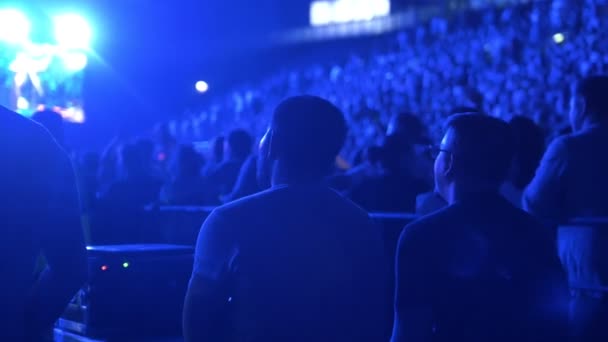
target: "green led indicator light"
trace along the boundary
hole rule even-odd
[[[122,266],[124,267],[122,268],[127,268],[131,265],[127,262],[123,262]]]

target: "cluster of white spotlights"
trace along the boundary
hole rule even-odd
[[[92,37],[92,30],[88,22],[80,15],[73,13],[55,15],[52,19],[54,36],[57,45],[63,47],[70,49],[89,49]],[[31,39],[30,35],[32,27],[32,23],[24,13],[16,9],[0,9],[0,41],[15,44],[21,44],[28,43]]]
[[[69,48],[84,49],[89,47],[92,35],[91,28],[85,19],[76,14],[64,14],[53,17],[53,19],[55,38],[59,45]]]
[[[0,9],[0,41],[3,41],[16,44],[25,42],[29,40],[31,25],[27,17],[20,11],[13,9]]]

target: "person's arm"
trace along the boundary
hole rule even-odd
[[[86,280],[87,270],[87,262],[83,228],[81,222],[79,199],[75,177],[71,162],[65,153],[53,142],[53,146],[46,156],[41,156],[47,177],[44,187],[41,191],[41,198],[48,200],[45,217],[40,219],[45,224],[40,226],[38,231],[43,255],[46,261],[47,266],[31,290],[26,309],[26,318],[28,326],[28,333],[35,335],[49,328],[61,314],[69,302]]]
[[[416,342],[429,340],[432,332],[432,311],[430,297],[433,280],[430,276],[432,265],[423,251],[430,246],[423,246],[418,236],[417,227],[408,225],[401,234],[397,249],[395,270],[396,276],[393,335],[391,342]]]
[[[525,190],[522,199],[523,208],[530,213],[547,224],[553,225],[558,223],[564,213],[565,182],[565,178],[567,163],[567,146],[564,138],[558,138],[551,143],[544,155],[534,178]]]
[[[194,267],[185,299],[183,317],[183,329],[185,342],[220,340],[224,339],[226,331],[222,331],[222,327],[226,325],[229,318],[225,315],[228,303],[229,287],[229,276],[231,265],[237,253],[236,245],[230,228],[217,211],[213,211],[205,221],[200,231],[197,241],[194,260]]]

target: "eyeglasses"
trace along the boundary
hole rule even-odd
[[[452,154],[452,152],[448,150],[442,148],[438,146],[430,145],[427,148],[428,154],[431,159],[436,159],[439,155],[442,152]]]

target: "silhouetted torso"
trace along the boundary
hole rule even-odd
[[[387,280],[388,271],[379,228],[373,225],[365,212],[332,190],[320,185],[277,186],[276,187],[218,208],[203,226],[207,239],[199,239],[193,276],[217,278],[218,271],[234,260],[232,264],[233,273],[234,323],[237,341],[380,341],[388,339],[387,315],[390,305]]]
[[[562,272],[551,235],[529,215],[514,207],[503,198],[494,194],[477,195],[448,207],[408,225],[403,232],[399,245],[397,273],[398,277],[396,306],[404,311],[425,307],[431,309],[434,328],[433,341],[552,341],[567,334],[563,329],[567,324],[567,310],[568,302],[565,276]]]
[[[65,227],[48,226],[54,224],[50,220],[58,192],[73,190],[67,182],[74,181],[73,175],[65,173],[65,179],[61,179],[62,166],[69,170],[69,161],[48,133],[40,126],[14,113],[6,111],[0,107],[0,149],[2,153],[0,164],[0,273],[2,277],[0,284],[0,341],[19,341],[19,336],[24,330],[24,313],[26,309],[28,296],[36,278],[37,261],[42,249],[52,237],[51,231],[57,231]],[[78,216],[77,203],[66,202],[62,204]]]
[[[608,123],[588,127],[580,132],[556,138],[549,147],[543,159],[535,177],[524,193],[524,207],[529,211],[540,218],[549,220],[553,223],[563,223],[575,218],[598,217],[608,217],[608,202],[605,197],[608,192],[608,153],[604,153],[608,148]]]

